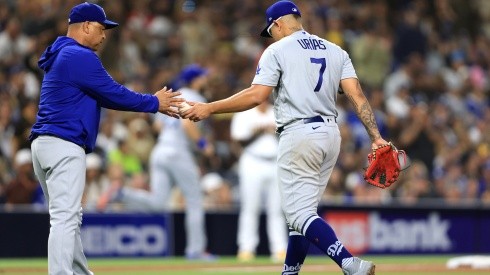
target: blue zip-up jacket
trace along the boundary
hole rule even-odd
[[[73,39],[62,35],[43,53],[37,65],[45,72],[42,83],[37,121],[32,127],[30,139],[31,141],[40,135],[52,135],[72,142],[84,148],[87,153],[92,152],[94,149],[99,127],[101,107],[126,111],[149,112],[158,112],[159,102],[156,96],[134,92],[113,80],[107,72],[95,52],[88,48],[81,45]]]

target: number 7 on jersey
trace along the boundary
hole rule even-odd
[[[319,76],[318,81],[314,90],[316,92],[318,92],[320,89],[322,85],[323,81],[323,75],[325,71],[326,67],[326,59],[324,58],[310,58],[311,63],[316,64],[320,64],[321,66],[319,72]]]

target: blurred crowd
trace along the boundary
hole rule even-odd
[[[343,47],[350,55],[364,90],[370,101],[383,137],[406,151],[409,157],[410,168],[401,173],[401,179],[387,190],[371,187],[361,178],[371,144],[365,131],[345,96],[338,94],[338,122],[342,135],[342,147],[338,162],[323,197],[325,203],[416,204],[429,201],[439,204],[490,204],[490,1],[480,0],[365,0],[297,0],[305,29]],[[184,65],[196,63],[209,69],[209,81],[202,93],[209,101],[221,99],[251,85],[260,53],[273,41],[258,36],[265,22],[264,11],[274,0],[248,0],[103,0],[95,2],[104,7],[108,17],[120,23],[120,27],[107,32],[106,42],[98,53],[105,67],[115,80],[139,92],[148,93],[164,86],[178,88],[175,78]],[[46,47],[58,36],[66,34],[68,12],[80,0],[0,0],[0,203],[9,206],[20,204],[43,204],[42,192],[32,172],[28,137],[36,116],[42,73],[37,67],[37,60]],[[114,181],[144,189],[148,188],[148,159],[158,133],[153,127],[154,115],[104,110],[101,121],[96,152],[87,156],[87,185],[83,200],[85,208],[96,210],[97,200]],[[231,114],[213,116],[205,122],[214,151],[212,155],[196,155],[201,166],[203,191],[206,195],[205,204],[208,209],[230,209],[238,206],[236,165],[241,150],[230,137]],[[176,189],[173,203],[176,208],[182,207],[182,197]]]

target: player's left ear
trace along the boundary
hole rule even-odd
[[[81,26],[84,33],[88,34],[90,32],[89,27],[90,29],[90,23],[89,21],[85,21],[81,24],[83,25]]]
[[[277,20],[273,22],[275,23],[273,24],[276,24],[277,30],[280,32],[282,28],[282,22],[281,24],[279,20]]]

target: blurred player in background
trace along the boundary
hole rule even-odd
[[[106,38],[105,31],[119,25],[107,19],[104,10],[98,5],[86,2],[72,8],[69,17],[67,34],[57,38],[55,42],[46,49],[39,60],[38,65],[45,73],[42,82],[38,114],[30,136],[34,171],[40,182],[48,205],[50,217],[50,232],[48,242],[48,274],[93,274],[89,269],[83,250],[80,234],[80,228],[82,221],[82,210],[81,203],[86,177],[86,154],[94,150],[100,123],[101,107],[118,110],[141,112],[162,112],[168,115],[179,117],[172,107],[176,107],[184,100],[173,97],[181,94],[162,89],[153,95],[137,93],[114,81],[105,69],[96,53]]]
[[[203,192],[200,182],[201,172],[194,156],[196,151],[209,157],[214,151],[213,146],[207,142],[202,130],[202,125],[194,123],[188,120],[181,120],[157,114],[155,118],[155,126],[160,132],[157,143],[150,156],[150,191],[114,185],[109,192],[100,199],[104,201],[117,201],[123,203],[126,209],[145,211],[163,211],[168,208],[172,187],[177,186],[185,197],[185,225],[187,238],[185,255],[189,260],[213,260],[214,256],[206,252],[207,238],[206,240]],[[175,84],[182,87],[178,90],[186,100],[205,103],[206,99],[199,93],[207,85],[207,69],[194,64],[183,68]],[[101,203],[102,208],[106,203]]]
[[[16,204],[29,204],[35,202],[37,194],[39,183],[35,177],[33,169],[32,164],[31,150],[25,148],[16,152],[14,159],[14,176],[10,182],[5,186],[6,205],[9,206]]]
[[[86,182],[82,198],[82,206],[85,211],[95,211],[97,202],[99,198],[103,193],[107,191],[110,185],[110,181],[106,175],[102,159],[97,153],[92,152],[86,156]]]
[[[272,107],[267,100],[252,109],[234,115],[231,122],[231,137],[240,143],[243,149],[240,156],[239,165],[240,209],[238,229],[238,260],[243,261],[249,261],[255,258],[256,249],[259,242],[259,218],[262,211],[262,201],[265,197],[265,208],[267,215],[267,231],[272,259],[275,262],[282,262],[285,258],[287,243],[287,233],[284,216],[281,210],[280,197],[278,185],[276,161],[278,142],[275,132],[275,121]]]
[[[207,118],[211,114],[243,111],[254,107],[267,100],[272,93],[274,97],[274,110],[279,137],[278,158],[278,174],[282,205],[290,230],[286,259],[282,275],[290,275],[299,273],[307,254],[310,242],[314,244],[335,261],[346,275],[372,275],[375,271],[374,263],[352,256],[339,240],[330,225],[317,214],[318,205],[337,160],[340,150],[341,138],[336,119],[337,115],[336,104],[338,91],[340,87],[353,105],[357,115],[362,122],[372,142],[372,149],[388,143],[381,137],[370,105],[361,88],[349,55],[338,46],[306,31],[302,27],[300,11],[294,3],[287,1],[279,1],[270,6],[266,12],[267,25],[260,35],[266,37],[272,37],[276,42],[270,45],[261,56],[251,87],[247,88],[228,98],[210,103],[190,103],[194,106],[181,114],[182,117],[197,121]]]

